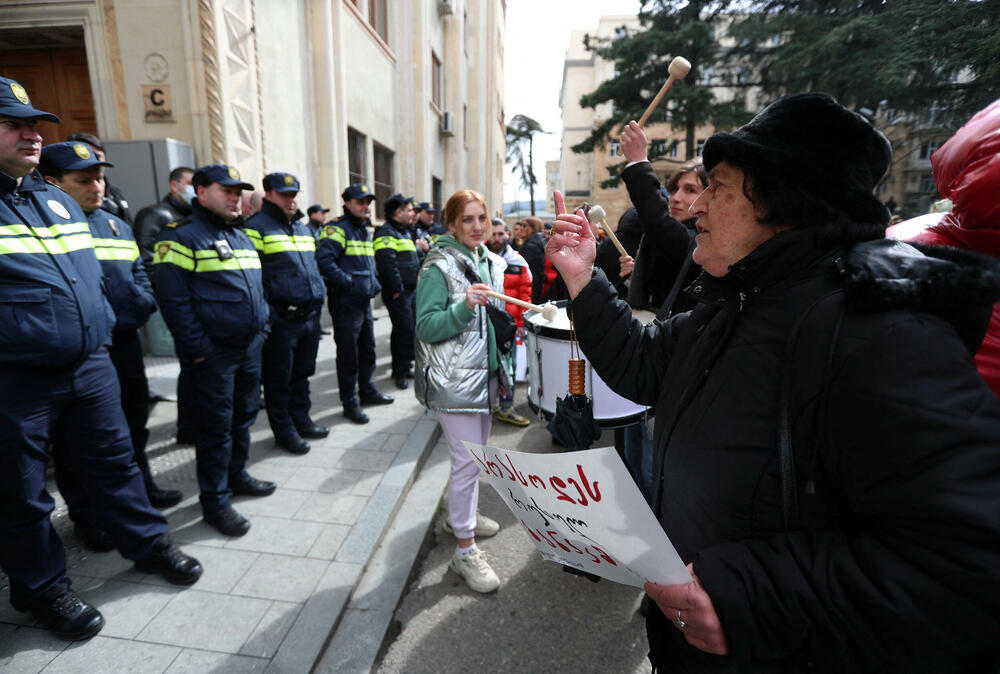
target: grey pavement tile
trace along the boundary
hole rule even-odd
[[[203,575],[193,587],[205,592],[229,593],[259,556],[257,552],[192,544],[183,546],[184,552],[198,559],[204,570]],[[150,574],[144,581],[151,584],[175,587],[159,576]]]
[[[268,664],[267,659],[184,648],[164,674],[203,674],[209,671],[213,674],[250,674],[263,672]]]
[[[382,477],[382,473],[375,472],[339,469],[328,469],[301,467],[296,473],[286,484],[284,488],[325,493],[349,493],[366,496],[371,494],[377,486]]]
[[[270,454],[261,462],[265,465],[286,468],[291,467],[296,469],[304,467],[325,468],[331,468],[335,467],[343,454],[344,449],[325,446],[311,443],[313,446],[309,453],[302,455],[293,455],[285,452]]]
[[[315,493],[302,492],[307,498],[294,517],[298,520],[353,525],[361,513],[368,499],[364,497],[351,495]]]
[[[54,637],[46,630],[40,628],[10,625],[0,625],[0,672],[15,674],[39,672],[68,646],[68,642]]]
[[[9,579],[4,575],[0,573],[0,624],[25,625],[35,624],[30,614],[19,611],[12,606],[8,600],[8,595]],[[74,588],[78,587],[74,581]]]
[[[380,451],[387,451],[396,452],[403,446],[410,434],[394,433],[390,433],[387,438],[384,444],[380,447]]]
[[[326,448],[357,449],[377,449],[383,444],[387,436],[377,432],[367,424],[362,431],[356,426],[346,429],[337,428],[333,429],[328,437],[322,440],[320,446]]]
[[[396,454],[388,452],[369,451],[347,450],[337,464],[337,468],[384,472],[391,464]]]
[[[181,589],[175,586],[161,587],[145,584],[120,582],[115,580],[97,580],[78,589],[79,596],[85,601],[98,608],[105,618],[105,625],[101,632],[101,636],[130,639],[135,637],[149,622]]]
[[[290,518],[302,505],[308,496],[307,492],[285,489],[279,489],[267,497],[238,497],[233,500],[233,507],[239,512],[250,519],[252,524],[254,515],[259,515],[282,518]]]
[[[401,418],[397,417],[390,417],[385,419],[373,418],[371,424],[377,432],[388,434],[409,434],[415,427],[419,419],[409,418]]]
[[[343,564],[334,562],[330,565],[278,650],[267,670],[276,674],[310,671],[339,616],[345,608],[353,587],[360,577],[363,566],[354,564]]]
[[[262,465],[256,462],[252,464],[248,465],[248,471],[256,478],[275,482],[279,486],[284,486],[286,482],[297,470],[297,466],[291,463],[286,464],[281,462],[272,461]],[[281,453],[294,456],[283,451]]]
[[[307,556],[311,558],[330,560],[334,559],[338,551],[351,529],[349,525],[327,524],[318,538],[309,551]]]
[[[218,651],[235,654],[243,646],[271,605],[269,601],[255,598],[226,595],[195,590],[188,590],[175,597],[138,636],[140,640],[183,647]]]
[[[239,652],[244,655],[269,658],[273,657],[304,605],[303,603],[298,603],[275,601]]]
[[[309,597],[329,565],[328,561],[271,554],[262,554],[256,561],[233,590],[231,594],[266,599],[296,602],[305,602]]]
[[[244,536],[232,539],[225,545],[228,550],[248,550],[260,552],[276,552],[287,555],[305,556],[321,533],[323,525],[316,522],[305,522],[282,518],[274,518],[262,516],[254,516],[250,531]]]
[[[119,580],[131,582],[139,582],[146,574],[135,570],[133,561],[122,557],[115,551],[101,553],[88,552],[85,556],[78,558],[74,561],[67,564],[67,574],[71,577],[79,576]]]
[[[164,672],[181,651],[176,647],[97,636],[88,641],[71,644],[45,668],[46,674],[92,674],[96,671],[107,672],[131,672],[154,673]]]

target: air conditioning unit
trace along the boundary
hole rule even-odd
[[[437,6],[438,10],[439,16],[453,15],[455,11],[454,4],[454,0],[438,0]]]
[[[447,111],[442,114],[440,121],[440,131],[442,135],[453,136],[455,135],[455,114]]]

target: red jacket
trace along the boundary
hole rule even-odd
[[[501,254],[504,258],[508,265],[504,275],[504,293],[508,295],[526,302],[532,302],[532,275],[527,262],[522,255],[508,245]],[[518,328],[524,328],[523,314],[524,309],[516,304],[506,303],[506,311],[512,315]]]
[[[935,182],[941,195],[951,199],[954,205],[952,211],[944,216],[940,223],[929,228],[915,237],[914,241],[925,244],[940,245],[969,249],[1000,258],[1000,98],[971,119],[931,157]],[[990,387],[1000,397],[1000,302],[994,309],[985,337],[975,357],[977,368]]]

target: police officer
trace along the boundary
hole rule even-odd
[[[260,258],[248,236],[241,230],[240,201],[241,191],[252,189],[234,168],[219,163],[198,168],[191,179],[196,191],[191,217],[172,228],[166,228],[158,241],[155,258],[157,301],[173,337],[182,369],[188,369],[195,399],[197,474],[204,520],[226,536],[241,536],[249,530],[251,523],[231,506],[231,495],[265,496],[274,492],[276,484],[251,477],[246,469],[250,444],[250,430],[258,412],[261,371],[261,351],[267,332],[269,309],[264,297]]]
[[[410,231],[410,235],[416,247],[419,260],[421,265],[433,242],[431,236],[423,221],[427,216],[423,214],[427,208],[433,210],[427,202],[420,202],[414,204],[414,223]],[[433,219],[433,213],[429,216]]]
[[[310,232],[318,242],[323,227],[326,222],[327,216],[326,214],[330,212],[330,208],[324,208],[321,204],[317,203],[308,207],[307,212],[308,219],[307,224]]]
[[[372,380],[376,360],[372,313],[370,301],[381,289],[376,276],[373,244],[369,234],[370,203],[375,199],[366,185],[357,183],[349,185],[342,194],[344,201],[344,215],[335,222],[325,226],[318,245],[317,262],[329,289],[328,298],[337,349],[338,386],[345,417],[356,423],[365,424],[370,419],[360,406],[393,403],[393,398],[382,394],[376,389]]]
[[[103,270],[109,299],[116,316],[109,353],[119,378],[123,409],[128,424],[136,461],[142,474],[150,502],[158,509],[177,505],[182,499],[181,491],[162,489],[155,484],[146,454],[148,438],[149,392],[138,331],[156,308],[152,287],[139,258],[139,252],[129,224],[99,207],[104,197],[104,167],[111,164],[99,159],[86,143],[62,142],[46,146],[42,151],[39,171],[47,181],[59,187],[75,200],[87,216],[95,252]],[[92,519],[84,487],[76,473],[68,469],[69,461],[55,462],[58,486],[66,501],[78,535],[89,548],[110,550],[113,546],[98,522]],[[77,453],[75,437],[71,432],[68,437],[56,439],[55,450],[72,456]]]
[[[135,236],[142,260],[148,274],[153,275],[153,260],[155,244],[162,229],[170,222],[178,222],[191,214],[191,202],[195,195],[194,188],[190,183],[195,169],[185,166],[173,168],[169,175],[169,191],[160,202],[142,208],[135,217]]]
[[[438,237],[448,233],[448,229],[443,225],[435,221],[436,210],[429,202],[420,202],[419,206],[418,221],[418,225],[429,233],[432,242],[436,242]]]
[[[141,571],[158,573],[175,584],[193,584],[203,572],[198,561],[182,553],[171,540],[164,517],[150,505],[134,455],[122,409],[117,376],[106,349],[115,317],[102,289],[102,272],[84,214],[72,198],[44,181],[36,170],[43,140],[36,129],[37,120],[60,122],[57,116],[34,108],[23,86],[0,76],[0,243],[0,568],[10,579],[10,601],[18,610],[29,610],[39,623],[63,639],[86,639],[97,633],[105,623],[99,611],[76,597],[66,576],[64,549],[49,520],[54,502],[45,489],[45,465],[52,434],[71,429],[77,441],[76,469],[80,471],[90,499],[117,549]]]
[[[303,438],[326,438],[330,429],[315,425],[309,415],[310,406],[309,377],[314,374],[320,336],[320,314],[323,302],[323,284],[315,258],[316,243],[306,224],[299,222],[303,214],[298,209],[296,199],[299,189],[299,180],[289,173],[271,173],[263,178],[265,195],[261,210],[248,219],[244,228],[260,254],[265,296],[271,308],[271,331],[263,347],[262,369],[266,409],[270,425],[278,446],[294,454],[305,454],[311,447]]]
[[[105,194],[102,208],[122,219],[132,225],[133,221],[128,202],[122,190],[105,179]],[[73,133],[66,137],[66,142],[81,142],[89,145],[101,162],[106,160],[106,148],[100,139],[95,135],[88,133]]]
[[[390,341],[391,359],[391,375],[397,389],[407,389],[408,378],[412,378],[411,362],[413,358],[415,325],[413,295],[420,266],[417,249],[410,235],[414,218],[412,202],[401,194],[393,194],[382,206],[387,221],[374,232],[374,249],[379,281],[381,285],[383,302],[388,311],[392,326]]]

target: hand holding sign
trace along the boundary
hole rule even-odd
[[[728,654],[729,650],[728,642],[710,597],[695,575],[691,563],[687,567],[692,579],[691,582],[674,585],[663,585],[651,582],[645,584],[644,589],[666,617],[682,630],[687,641],[701,650],[718,655]]]
[[[558,190],[553,192],[557,217],[553,229],[553,234],[546,247],[546,254],[561,275],[565,282],[571,298],[575,298],[579,292],[591,279],[594,261],[596,257],[596,241],[587,219],[581,209],[574,214],[567,213],[563,196]]]

